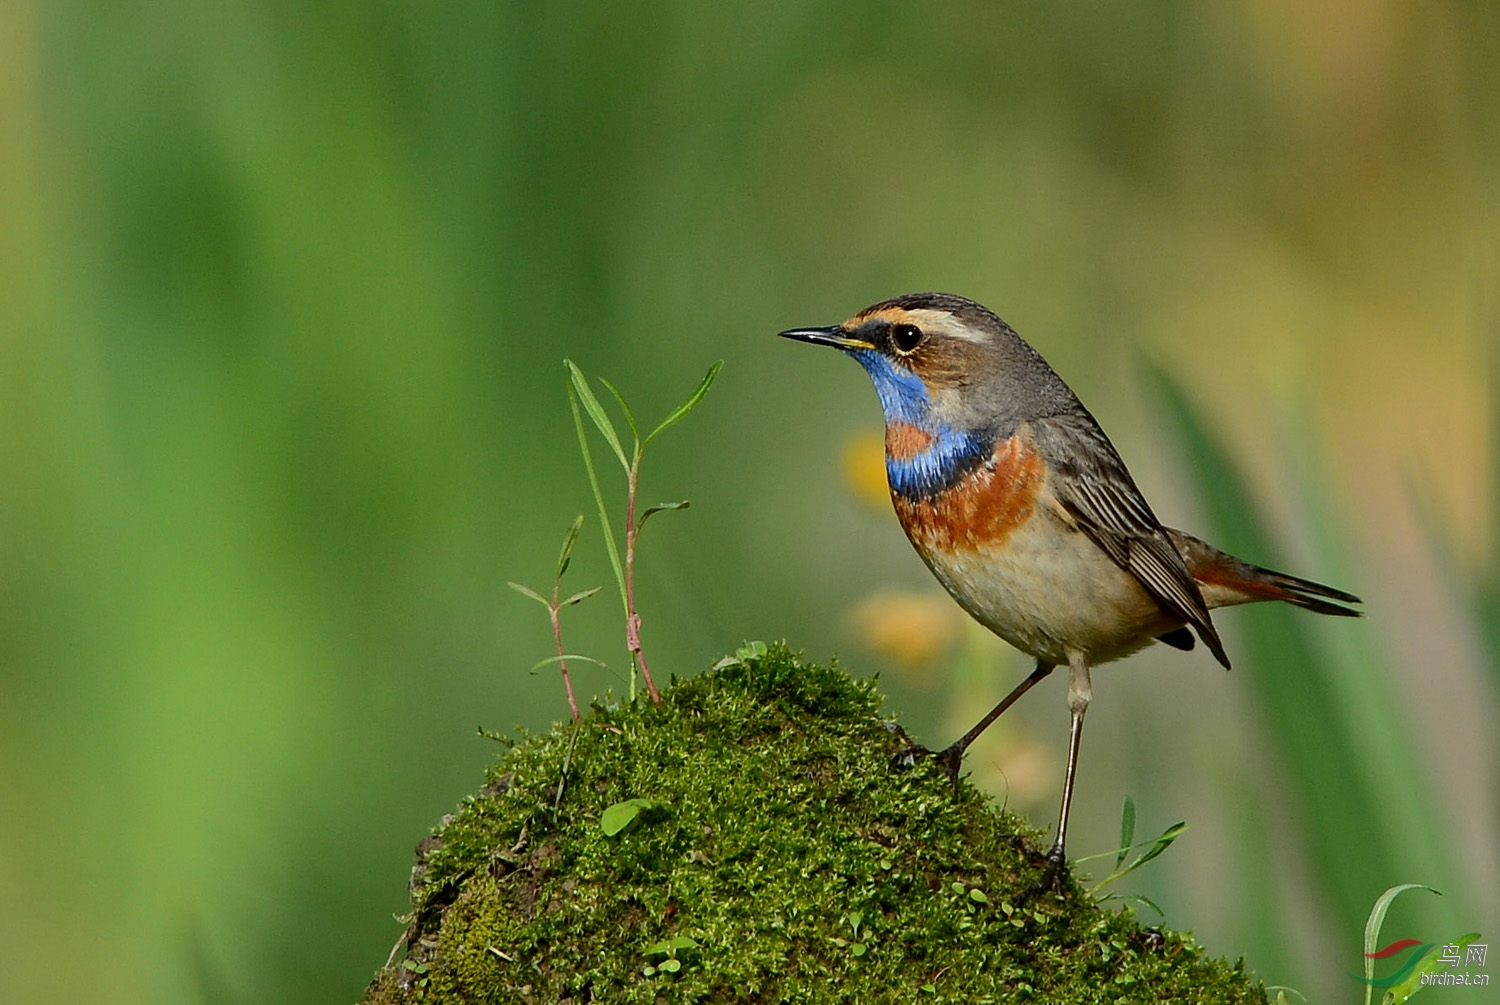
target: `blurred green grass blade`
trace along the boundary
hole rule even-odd
[[[1308,980],[1304,960],[1291,950],[1290,940],[1293,936],[1286,923],[1288,912],[1279,899],[1275,884],[1267,881],[1281,866],[1272,831],[1274,823],[1259,804],[1262,798],[1246,764],[1235,763],[1230,774],[1221,776],[1224,817],[1234,835],[1230,868],[1234,872],[1239,937],[1236,941],[1257,973],[1266,980],[1301,986]]]
[[[1465,546],[1439,498],[1439,494],[1425,476],[1429,473],[1421,467],[1409,467],[1402,473],[1406,494],[1416,512],[1426,545],[1444,581],[1469,609],[1482,645],[1482,655],[1496,686],[1500,688],[1500,338],[1491,338],[1487,421],[1491,454],[1488,480],[1487,541],[1488,551],[1473,562],[1463,553]]]
[[[1368,790],[1365,767],[1341,728],[1343,717],[1322,658],[1300,613],[1284,605],[1257,605],[1236,613],[1249,657],[1236,662],[1246,673],[1267,730],[1281,756],[1295,814],[1312,871],[1342,930],[1356,931],[1373,897],[1388,885],[1396,867],[1381,795]],[[1275,567],[1276,554],[1228,457],[1206,430],[1177,384],[1153,365],[1149,370],[1154,391],[1183,450],[1215,544],[1247,560]],[[1387,742],[1404,743],[1400,735],[1386,737]]]
[[[1491,321],[1492,332],[1489,341],[1489,441],[1490,449],[1488,509],[1488,553],[1483,562],[1478,586],[1475,591],[1474,608],[1480,634],[1485,644],[1487,660],[1495,686],[1500,689],[1500,320]]]
[[[1123,864],[1133,840],[1136,813],[1133,799],[1127,794],[1122,809],[1120,839],[1120,850],[1117,857],[1116,870]]]
[[[1455,881],[1457,852],[1444,825],[1417,747],[1409,738],[1413,727],[1393,684],[1392,671],[1377,641],[1380,633],[1375,626],[1328,618],[1303,618],[1318,648],[1336,703],[1343,716],[1342,730],[1364,769],[1367,789],[1380,798],[1394,856],[1402,871],[1389,880],[1416,878],[1461,892],[1466,889]],[[1294,431],[1315,428],[1308,394],[1299,395],[1281,439],[1292,465],[1295,486],[1310,529],[1319,572],[1347,586],[1350,581],[1335,506],[1328,498],[1328,485],[1318,477],[1319,466],[1308,440]],[[1477,905],[1464,891],[1445,901],[1414,905],[1415,912],[1434,923],[1450,926],[1470,923]],[[1462,587],[1454,582],[1455,597]]]

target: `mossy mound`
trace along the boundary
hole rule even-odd
[[[1207,957],[1187,936],[1140,926],[1128,912],[1104,911],[1075,886],[1061,895],[1032,893],[1043,874],[1034,831],[964,782],[956,793],[933,764],[893,772],[888,759],[902,745],[880,714],[875,686],[777,647],[668,687],[660,709],[643,703],[596,709],[585,720],[516,742],[491,771],[489,782],[419,846],[406,959],[381,970],[365,995],[367,1003],[806,1002],[1266,1002],[1264,991],[1240,966]]]

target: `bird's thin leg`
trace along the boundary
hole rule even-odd
[[[1033,672],[1021,682],[1003,699],[969,730],[947,748],[936,752],[915,744],[896,754],[892,759],[893,764],[899,767],[910,767],[918,755],[931,755],[942,766],[956,788],[962,758],[967,748],[989,725],[1030,689],[1052,672],[1056,665],[1039,660]]]
[[[1072,716],[1068,756],[1057,835],[1054,844],[1047,854],[1048,870],[1054,890],[1061,885],[1062,874],[1066,865],[1065,842],[1084,718],[1091,699],[1091,679],[1086,657],[1076,653],[1070,655],[1069,708]]]

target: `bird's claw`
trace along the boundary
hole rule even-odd
[[[918,757],[931,757],[943,770],[956,792],[964,751],[955,745],[939,751],[933,751],[923,746],[913,743],[902,732],[901,737],[910,744],[890,757],[890,765],[893,770],[908,770],[914,766]]]
[[[930,755],[931,751],[920,745],[912,744],[891,755],[890,766],[893,770],[909,770],[914,766],[918,757]]]
[[[950,782],[956,796],[958,787],[959,775],[962,764],[963,750],[954,745],[932,755],[937,764],[942,767]]]
[[[1031,887],[1031,892],[1035,894],[1050,892],[1057,895],[1065,894],[1067,886],[1068,865],[1062,847],[1054,845],[1043,858],[1045,863],[1042,877]]]

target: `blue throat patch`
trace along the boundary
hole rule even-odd
[[[888,421],[901,421],[924,428],[930,425],[931,401],[924,382],[914,373],[896,366],[881,353],[868,349],[845,349],[866,370],[873,382]]]
[[[933,442],[925,451],[903,460],[887,459],[888,479],[893,490],[904,497],[913,500],[931,496],[947,488],[976,467],[994,451],[993,436],[981,431],[960,430],[934,420],[931,414],[931,400],[924,383],[917,375],[896,366],[882,354],[871,349],[844,350],[859,362],[871,377],[882,405],[887,423],[904,422],[933,436]]]

